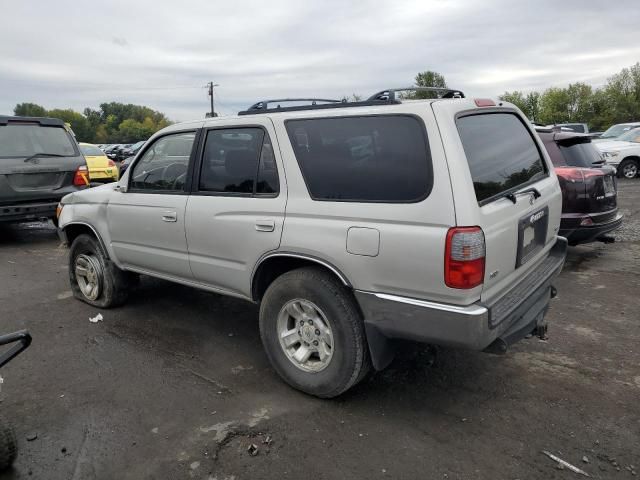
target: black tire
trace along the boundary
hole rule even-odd
[[[71,288],[74,296],[78,299],[99,308],[110,308],[122,305],[127,299],[130,287],[135,279],[134,275],[119,269],[108,257],[103,251],[95,237],[87,234],[81,234],[72,243],[69,256],[69,273]],[[85,258],[90,257],[92,262],[98,262],[94,266],[100,284],[97,295],[93,298],[83,292],[76,274],[76,261],[81,254]]]
[[[17,442],[14,430],[10,424],[0,417],[0,472],[10,467],[16,459],[17,453]]]
[[[369,372],[371,365],[363,322],[359,309],[350,291],[329,273],[319,268],[300,268],[286,273],[277,278],[268,288],[262,300],[260,308],[260,332],[263,345],[273,367],[283,380],[296,389],[321,398],[330,398],[338,396],[359,382]],[[280,345],[277,328],[278,315],[283,307],[289,302],[296,299],[302,299],[313,303],[325,314],[333,335],[333,355],[328,364],[323,370],[315,372],[304,371],[293,363]]]
[[[617,173],[619,178],[634,178],[638,175],[638,171],[640,171],[640,163],[638,160],[631,158],[625,159],[618,165]],[[635,167],[635,174],[632,176],[628,176],[625,174],[625,170],[633,169]]]

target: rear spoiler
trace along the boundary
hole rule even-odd
[[[0,125],[4,126],[11,122],[12,123],[37,123],[44,126],[64,126],[64,122],[61,120],[56,118],[42,117],[31,117],[9,116],[0,116]]]

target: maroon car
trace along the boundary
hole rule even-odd
[[[596,241],[613,242],[613,237],[605,235],[622,225],[622,215],[618,214],[616,172],[613,167],[605,165],[604,161],[588,135],[547,129],[536,129],[546,148],[554,166],[563,194],[562,216],[559,235],[566,237],[571,245]]]

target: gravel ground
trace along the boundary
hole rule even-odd
[[[557,283],[559,294],[549,314],[549,341],[524,340],[503,357],[407,344],[392,365],[338,399],[325,401],[305,396],[285,386],[269,366],[260,344],[255,305],[145,277],[126,307],[101,312],[73,299],[68,286],[65,248],[61,247],[52,228],[39,223],[0,228],[0,331],[29,328],[35,338],[31,348],[3,370],[0,412],[16,424],[20,453],[14,469],[0,479],[209,479],[340,478],[547,479],[581,478],[542,454],[545,449],[598,478],[637,478],[640,473],[640,305],[638,268],[640,264],[640,180],[620,182],[619,200],[627,221],[616,234],[617,244],[571,247],[566,267]],[[102,312],[104,320],[93,324],[88,319]],[[254,444],[256,456],[247,451]]]

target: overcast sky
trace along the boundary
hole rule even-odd
[[[71,107],[78,111],[110,101],[148,105],[179,121],[203,117],[209,106],[204,85],[211,80],[221,85],[216,90],[217,110],[228,116],[260,99],[289,96],[340,97],[354,93],[369,95],[384,88],[412,85],[416,73],[429,69],[442,73],[450,86],[464,90],[468,96],[496,96],[507,90],[530,90],[582,81],[599,87],[612,74],[640,60],[640,4],[638,0],[620,1],[525,0],[321,1],[285,0],[253,1],[72,1],[0,0],[0,114],[12,113],[16,102],[35,102],[49,109]]]

